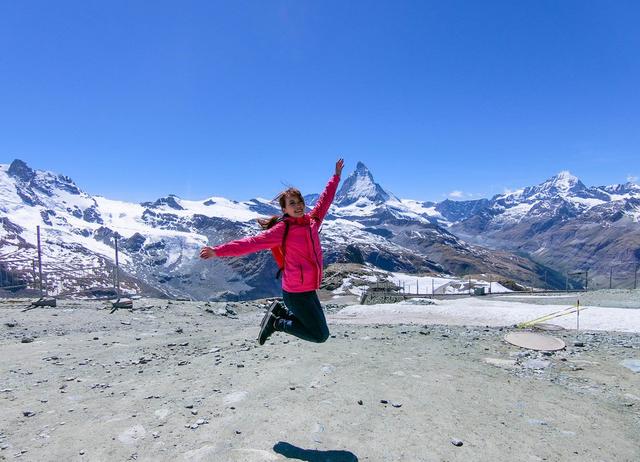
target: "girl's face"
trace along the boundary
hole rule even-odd
[[[292,217],[300,217],[304,216],[305,211],[305,207],[304,200],[295,195],[285,194],[285,207],[282,211]]]

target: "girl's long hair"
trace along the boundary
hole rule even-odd
[[[304,199],[301,193],[298,189],[294,188],[289,188],[279,194],[273,199],[278,201],[280,206],[283,211],[286,206],[286,196],[288,195],[296,197],[300,201],[304,203]],[[258,218],[257,220],[262,229],[266,230],[274,226],[282,216],[280,215],[275,215],[269,218]]]

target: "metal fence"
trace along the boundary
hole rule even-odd
[[[453,298],[488,295],[500,296],[527,293],[548,294],[566,292],[580,292],[611,289],[638,289],[640,264],[634,263],[619,263],[610,265],[610,269],[607,273],[587,270],[577,270],[563,273],[564,283],[564,288],[556,287],[552,288],[547,285],[547,274],[527,282],[504,281],[509,279],[507,278],[494,274],[473,274],[457,278],[447,283],[437,285],[432,277],[430,283],[420,283],[420,279],[416,278],[415,283],[407,280],[395,284],[388,281],[378,280],[360,296],[360,304],[391,303],[412,298]],[[502,284],[509,283],[507,288],[512,292],[496,292],[498,281]],[[450,293],[446,290],[448,286],[452,286],[454,293]],[[554,278],[558,279],[557,272]]]
[[[0,255],[0,297],[20,296],[33,297],[39,297],[108,299],[121,296],[119,259],[118,254],[118,235],[115,236],[115,266],[111,267],[101,260],[97,265],[87,266],[78,265],[71,262],[62,261],[49,257],[44,262],[40,236],[40,227],[37,226],[37,246],[33,248],[22,248],[8,254]]]

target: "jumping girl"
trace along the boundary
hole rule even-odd
[[[294,188],[289,188],[277,196],[283,215],[257,220],[265,231],[257,235],[233,241],[214,247],[204,247],[199,254],[201,258],[240,256],[266,249],[272,249],[276,257],[280,253],[283,262],[282,270],[282,289],[284,306],[279,302],[272,303],[262,320],[257,342],[262,346],[273,332],[282,331],[308,341],[319,343],[326,341],[329,336],[329,331],[321,305],[316,292],[322,280],[323,258],[319,235],[319,229],[336,193],[344,163],[343,159],[339,159],[335,166],[335,175],[331,178],[312,211],[305,215],[305,203],[300,191]]]

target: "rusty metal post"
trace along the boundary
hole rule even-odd
[[[589,269],[585,270],[585,283],[584,288],[585,292],[588,291],[588,275]]]
[[[611,266],[610,269],[609,287],[609,289],[612,289],[612,278],[613,270],[613,266]]]
[[[40,227],[38,224],[37,229],[37,247],[38,261],[39,279],[39,283],[40,297],[43,297],[43,290],[42,267],[42,257],[41,246],[40,231]]]
[[[120,299],[120,292],[119,273],[119,269],[118,248],[118,234],[116,233],[114,237],[115,239],[115,260],[116,264],[115,273],[116,290],[117,294],[117,298]]]

